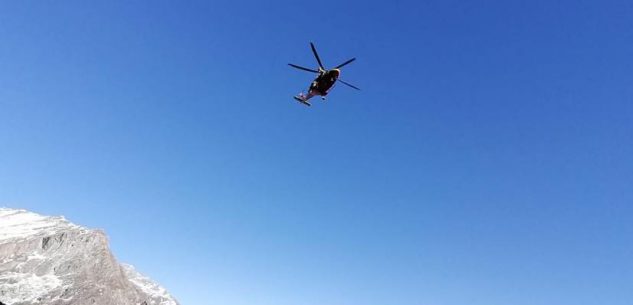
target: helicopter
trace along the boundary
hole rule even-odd
[[[307,101],[314,96],[321,96],[322,100],[325,100],[325,97],[336,82],[337,81],[357,90],[361,90],[359,88],[342,80],[339,79],[340,75],[340,68],[356,60],[356,58],[352,58],[331,69],[327,69],[323,66],[314,44],[310,41],[310,46],[319,66],[318,70],[307,68],[289,63],[288,65],[297,69],[310,72],[317,73],[318,75],[311,84],[306,95],[302,92],[295,96],[294,99],[307,106],[311,106],[311,104]]]

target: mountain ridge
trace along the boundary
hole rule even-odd
[[[139,273],[132,266],[120,264],[109,249],[108,239],[104,231],[90,229],[71,223],[63,217],[44,216],[21,209],[0,208],[0,305],[31,305],[36,304],[71,305],[180,305],[163,287]]]

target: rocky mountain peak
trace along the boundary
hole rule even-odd
[[[23,210],[0,208],[0,305],[32,305],[36,304],[69,305],[178,305],[177,301],[167,293],[165,289],[139,273],[131,266],[119,264],[110,251],[105,233],[99,230],[88,229],[71,223],[64,218],[44,216]]]

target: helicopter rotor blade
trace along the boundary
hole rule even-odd
[[[322,63],[314,45],[311,41],[310,44],[310,45],[314,55],[318,63],[320,68],[324,70],[326,70],[325,69]]]
[[[300,66],[292,64],[289,63],[288,65],[297,69],[306,71],[315,73],[319,73],[319,71],[312,69],[307,68]]]
[[[351,58],[353,59],[350,59],[343,63],[335,67],[334,69],[338,69],[356,60],[356,58]]]
[[[360,91],[361,89],[355,86],[344,81],[340,79],[338,79],[338,81],[350,87]]]

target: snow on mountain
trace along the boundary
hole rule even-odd
[[[23,238],[35,235],[52,235],[61,230],[68,229],[81,229],[81,228],[70,223],[62,217],[47,217],[21,210],[17,210],[2,208],[0,208],[0,242],[2,242],[17,238]]]
[[[154,297],[152,299],[147,305],[178,305],[171,295],[166,291],[166,289],[154,282],[149,278],[139,273],[135,270],[133,266],[125,264],[122,264],[122,266],[126,275],[131,282],[143,292]]]
[[[71,305],[178,305],[177,301],[168,294],[166,290],[146,277],[141,275],[128,265],[122,265],[117,262],[108,247],[107,238],[102,231],[88,229],[71,223],[62,217],[48,217],[22,210],[0,208],[0,305],[32,305],[36,304]]]

